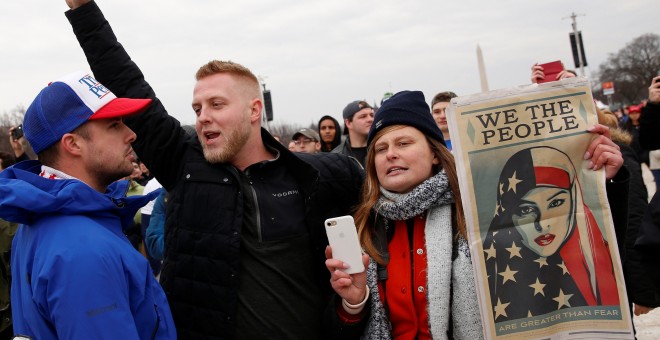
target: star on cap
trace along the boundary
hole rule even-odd
[[[568,300],[574,295],[572,294],[564,294],[562,290],[560,289],[559,295],[555,298],[553,298],[558,304],[558,310],[563,306],[571,307],[571,306]]]
[[[512,241],[512,246],[509,248],[505,248],[510,254],[510,259],[516,256],[522,258],[521,254],[520,253],[521,247],[516,246],[515,241]]]
[[[487,255],[487,259],[485,260],[488,260],[492,258],[496,258],[496,249],[494,248],[494,244],[491,244],[491,246],[489,249],[485,249],[484,251]]]
[[[503,189],[504,183],[500,182],[499,185],[499,191],[500,195],[503,195],[504,194],[504,190]]]
[[[497,274],[503,277],[503,281],[502,284],[504,284],[508,281],[510,280],[514,282],[517,282],[515,278],[515,274],[519,271],[512,271],[509,267],[507,264],[506,270]]]
[[[515,170],[511,178],[508,179],[509,183],[509,190],[512,190],[515,194],[516,192],[516,188],[518,184],[519,183],[523,181],[516,178],[516,172]]]
[[[545,284],[540,283],[539,279],[537,278],[535,283],[534,283],[528,286],[534,289],[534,296],[538,294],[540,294],[543,296],[545,296],[543,289],[547,285]]]
[[[506,311],[506,309],[510,303],[501,303],[501,302],[498,296],[498,301],[496,306],[494,308],[494,312],[496,313],[495,320],[498,317],[504,315],[502,316],[508,317]]]
[[[500,206],[499,202],[500,201],[496,202],[495,212],[494,213],[494,217],[497,216],[499,216],[499,211],[501,206]]]

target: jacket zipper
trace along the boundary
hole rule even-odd
[[[258,239],[259,242],[263,242],[262,235],[262,230],[260,216],[260,210],[259,203],[257,199],[257,195],[255,190],[250,180],[250,188],[254,201],[256,213],[256,219]]]

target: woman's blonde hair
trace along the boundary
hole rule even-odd
[[[375,245],[374,239],[376,234],[375,225],[375,215],[372,214],[372,210],[381,196],[380,188],[375,167],[375,156],[374,147],[378,139],[389,132],[406,127],[408,125],[393,125],[388,126],[377,132],[369,146],[366,161],[366,177],[363,185],[360,203],[356,209],[355,218],[356,225],[361,243],[366,252],[380,264],[385,264],[382,256]],[[461,236],[467,238],[466,224],[461,199],[455,165],[454,157],[448,149],[438,141],[425,135],[428,144],[432,152],[439,159],[439,164],[434,166],[433,173],[437,174],[440,170],[444,169],[447,175],[450,187],[454,197],[455,202],[452,206],[452,222],[456,231],[456,236]]]

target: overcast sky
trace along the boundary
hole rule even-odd
[[[125,0],[97,1],[121,42],[138,65],[170,113],[185,124],[194,123],[194,114],[190,106],[195,70],[211,59],[230,60],[243,64],[261,77],[272,92],[275,121],[308,125],[327,113],[340,120],[343,107],[355,98],[378,103],[386,91],[422,90],[429,102],[436,91],[451,90],[461,95],[480,92],[476,52],[477,44],[482,48],[490,90],[529,83],[530,67],[534,62],[546,62],[561,59],[568,68],[574,68],[568,37],[571,27],[570,13],[578,13],[578,27],[582,32],[588,63],[587,76],[612,53],[616,52],[633,39],[645,33],[660,33],[660,4],[657,0],[545,1],[468,0],[460,1],[417,1],[367,0],[297,1]],[[64,0],[3,0],[0,6],[0,113],[7,112],[19,105],[28,106],[36,95],[48,82],[78,69],[89,69],[63,12],[68,9]]]

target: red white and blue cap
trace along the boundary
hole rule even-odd
[[[59,141],[63,135],[72,131],[89,120],[122,117],[140,113],[150,105],[152,99],[140,99],[118,98],[108,89],[97,81],[90,72],[79,71],[63,77],[51,83],[40,92],[27,110],[24,118],[23,129],[26,137],[33,149],[37,154]]]

